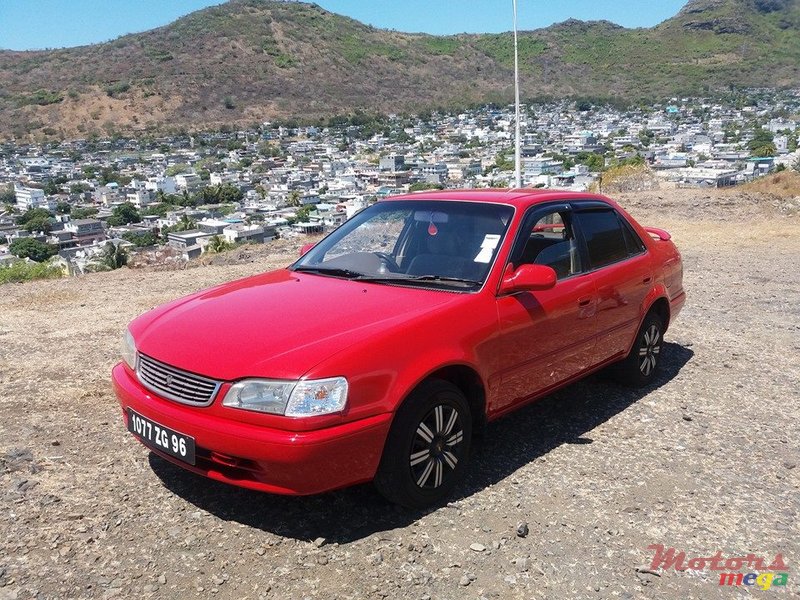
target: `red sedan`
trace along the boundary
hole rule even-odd
[[[556,191],[486,190],[424,193],[388,198],[358,213],[287,268],[224,284],[161,306],[132,321],[124,338],[123,361],[113,369],[113,382],[128,429],[151,450],[182,467],[214,479],[249,488],[283,494],[312,494],[371,480],[392,501],[416,508],[446,498],[464,473],[475,428],[599,369],[608,368],[623,382],[642,386],[652,381],[659,367],[664,333],[684,303],[681,256],[665,231],[640,226],[615,202],[603,196]]]

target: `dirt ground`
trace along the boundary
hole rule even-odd
[[[491,425],[474,450],[469,475],[449,505],[416,514],[389,506],[367,485],[312,498],[284,498],[236,489],[188,474],[150,454],[126,432],[108,379],[126,322],[159,303],[217,283],[287,264],[297,253],[289,243],[225,262],[176,271],[130,270],[0,287],[0,600],[35,598],[477,598],[726,598],[765,594],[800,594],[800,528],[800,220],[798,199],[747,194],[676,190],[628,194],[620,200],[642,223],[669,229],[683,253],[688,304],[667,334],[663,369],[656,383],[643,391],[624,390],[596,375]],[[788,585],[763,592],[757,588],[720,588],[716,571],[648,571],[655,543],[695,556],[782,556],[789,574]],[[515,533],[521,521],[530,529],[524,538]]]

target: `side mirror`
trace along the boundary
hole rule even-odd
[[[524,264],[512,271],[510,264],[500,286],[500,294],[510,294],[527,291],[537,291],[550,289],[554,287],[556,283],[557,277],[555,270],[549,266],[536,264]]]
[[[311,243],[303,245],[300,249],[299,254],[301,257],[310,251],[316,244],[312,243]]]

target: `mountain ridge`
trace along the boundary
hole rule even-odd
[[[28,138],[106,135],[121,132],[209,127],[290,117],[317,118],[356,111],[401,112],[478,103],[507,102],[512,98],[513,47],[510,33],[438,36],[379,29],[330,12],[313,4],[267,0],[234,0],[187,15],[166,26],[93,45],[46,51],[0,51],[0,137]],[[651,28],[628,29],[607,21],[568,20],[543,29],[520,32],[520,53],[523,96],[569,96],[616,97],[631,101],[681,94],[704,94],[732,86],[789,87],[800,83],[800,0],[691,0],[677,15]]]

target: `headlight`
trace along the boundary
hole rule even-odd
[[[135,341],[130,331],[126,329],[122,342],[121,355],[122,360],[132,369],[135,370],[136,366],[137,353]]]
[[[227,393],[223,401],[223,405],[248,410],[283,415],[292,390],[297,382],[293,381],[244,380],[233,385]]]
[[[223,405],[231,407],[293,417],[302,417],[328,414],[338,412],[344,409],[347,400],[348,384],[345,378],[338,377],[328,379],[291,381],[255,380],[244,380],[233,385],[224,398]]]

